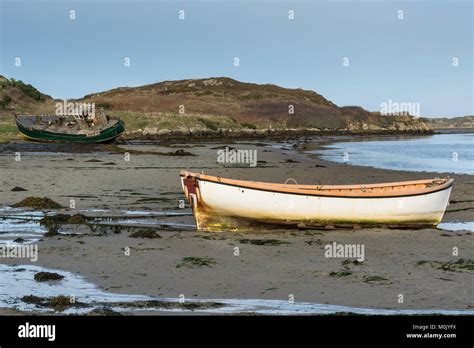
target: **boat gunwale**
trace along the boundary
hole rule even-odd
[[[254,182],[250,181],[229,179],[203,174],[181,171],[180,176],[184,178],[192,178],[199,180],[230,186],[269,192],[298,195],[340,198],[392,198],[425,195],[445,190],[451,188],[455,180],[449,177],[441,179],[428,179],[411,181],[373,184],[349,185],[290,185],[274,183]],[[353,194],[346,192],[333,192],[336,190],[348,190],[365,188],[366,189],[385,187],[392,187],[431,183],[436,180],[445,182],[438,185],[421,189],[382,193],[364,192],[354,192]],[[325,190],[321,190],[324,186]]]

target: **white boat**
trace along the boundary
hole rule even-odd
[[[183,190],[192,207],[197,227],[201,231],[225,231],[252,230],[260,227],[267,228],[271,225],[283,225],[301,228],[330,228],[367,226],[371,227],[384,226],[396,228],[420,228],[437,225],[441,221],[447,207],[454,180],[449,178],[362,185],[315,185],[279,184],[228,179],[202,174],[181,171],[180,175]]]

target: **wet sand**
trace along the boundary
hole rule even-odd
[[[416,263],[423,260],[446,262],[474,258],[474,234],[464,231],[453,232],[436,229],[410,230],[375,229],[318,231],[314,230],[279,230],[251,233],[199,233],[189,228],[157,228],[159,239],[129,238],[130,232],[124,229],[115,234],[111,229],[98,233],[89,232],[84,235],[44,237],[39,244],[39,259],[36,265],[70,271],[83,276],[103,289],[122,294],[141,294],[176,298],[182,294],[187,298],[212,299],[227,298],[288,300],[291,295],[296,302],[311,302],[358,307],[397,309],[474,309],[473,271],[443,271],[427,265],[420,266]],[[257,149],[259,163],[257,167],[226,168],[216,162],[218,146],[223,143],[163,146],[149,145],[122,145],[122,149],[130,151],[130,161],[126,161],[126,153],[101,152],[100,147],[92,152],[30,154],[22,152],[21,162],[15,161],[15,145],[0,153],[1,183],[1,206],[9,206],[31,196],[46,196],[67,207],[73,198],[76,207],[67,211],[95,209],[178,212],[191,212],[188,206],[179,210],[180,200],[184,199],[178,176],[179,171],[185,169],[228,177],[260,181],[283,182],[291,176],[301,184],[339,184],[387,182],[447,176],[441,173],[409,173],[331,163],[311,156],[254,142],[229,143],[236,149]],[[474,177],[467,175],[451,175],[456,180],[450,205],[443,221],[474,221]],[[360,265],[343,265],[344,258],[325,258],[324,246],[332,242],[365,245],[365,261]],[[209,258],[216,262],[208,267],[186,267],[181,264],[186,257]],[[162,217],[160,221],[193,225],[193,217],[189,215]],[[241,239],[274,239],[284,243],[277,245],[255,245],[244,243]],[[179,148],[197,156],[169,156],[153,154],[149,152],[170,153]],[[16,259],[0,259],[1,263],[14,264],[29,263]],[[383,281],[367,282],[369,276],[383,277]],[[11,192],[16,185],[29,191]],[[340,271],[351,273],[344,276],[330,275]],[[459,248],[459,256],[452,256],[453,247]],[[128,257],[123,252],[128,246],[131,250]],[[405,298],[403,303],[397,302],[400,294]],[[235,247],[239,247],[239,255],[235,256]],[[287,162],[290,158],[297,163]]]

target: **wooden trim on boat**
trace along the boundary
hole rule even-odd
[[[449,188],[453,185],[454,179],[450,178],[417,180],[412,181],[372,184],[350,185],[294,185],[236,180],[185,171],[181,171],[180,176],[186,179],[193,179],[196,181],[204,181],[242,188],[286,194],[348,198],[390,198],[413,196],[424,195],[444,190]]]

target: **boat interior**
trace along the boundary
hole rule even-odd
[[[105,120],[98,117],[95,119],[79,116],[71,116],[67,115],[63,116],[50,115],[32,116],[28,115],[26,116],[16,116],[17,122],[25,128],[41,130],[52,132],[59,132],[69,134],[86,133],[89,131],[97,132],[103,129],[111,127],[119,121],[105,118]]]

